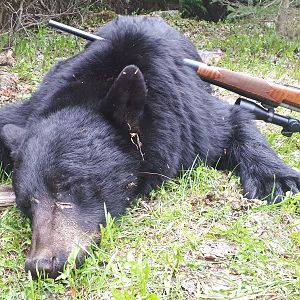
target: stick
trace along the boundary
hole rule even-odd
[[[11,186],[0,186],[0,210],[3,210],[14,205],[15,205],[15,195],[13,190]]]

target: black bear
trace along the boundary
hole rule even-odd
[[[144,17],[119,17],[102,28],[98,34],[106,40],[91,42],[84,51],[54,66],[45,77],[39,88],[28,101],[7,106],[0,110],[1,146],[1,161],[8,170],[13,164],[13,183],[17,205],[32,221],[32,245],[24,267],[36,277],[36,270],[45,272],[51,277],[56,277],[63,268],[69,254],[76,245],[81,245],[78,260],[84,257],[84,249],[92,239],[98,239],[99,224],[105,224],[105,208],[114,217],[124,213],[135,195],[148,192],[161,184],[164,179],[176,176],[180,170],[190,168],[197,156],[206,161],[208,165],[235,171],[240,178],[246,197],[278,201],[287,191],[298,192],[300,187],[300,175],[279,159],[256,128],[249,113],[238,107],[221,102],[210,94],[210,87],[199,78],[194,71],[182,64],[184,58],[200,60],[196,50],[189,40],[158,18]]]

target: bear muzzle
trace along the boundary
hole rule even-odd
[[[29,253],[25,263],[25,268],[26,272],[30,272],[33,278],[42,277],[46,277],[57,278],[63,270],[65,265],[68,261],[70,255],[74,257],[76,267],[80,266],[87,253],[87,249],[92,242],[96,242],[100,240],[100,233],[93,230],[84,229],[78,224],[74,220],[70,214],[67,214],[63,211],[52,211],[47,209],[42,212],[36,210],[32,220],[32,241]]]
[[[40,276],[44,278],[45,277],[55,278],[59,276],[59,275],[63,270],[65,263],[68,259],[68,255],[65,253],[61,253],[58,255],[54,256],[50,254],[48,255],[44,255],[30,256],[26,259],[25,266],[25,270],[26,272],[30,272],[32,277],[36,278]]]

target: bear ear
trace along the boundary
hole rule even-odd
[[[23,137],[25,133],[25,129],[22,128],[13,124],[7,124],[3,126],[3,127],[0,134],[2,140],[5,144],[12,152],[16,151],[21,142]]]
[[[103,101],[101,103],[101,111],[109,118],[118,124],[123,125],[130,129],[135,130],[139,128],[139,121],[143,113],[147,94],[147,89],[144,77],[139,68],[133,65],[129,65],[123,69],[114,82]]]

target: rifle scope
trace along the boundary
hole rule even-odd
[[[256,118],[257,119],[262,120],[266,122],[275,124],[283,127],[282,132],[283,135],[288,136],[290,137],[293,133],[298,132],[300,132],[300,121],[296,119],[290,118],[292,117],[286,117],[273,112],[275,111],[272,109],[267,110],[260,106],[252,102],[240,97],[236,100],[235,104],[240,106],[248,110],[254,114]]]

